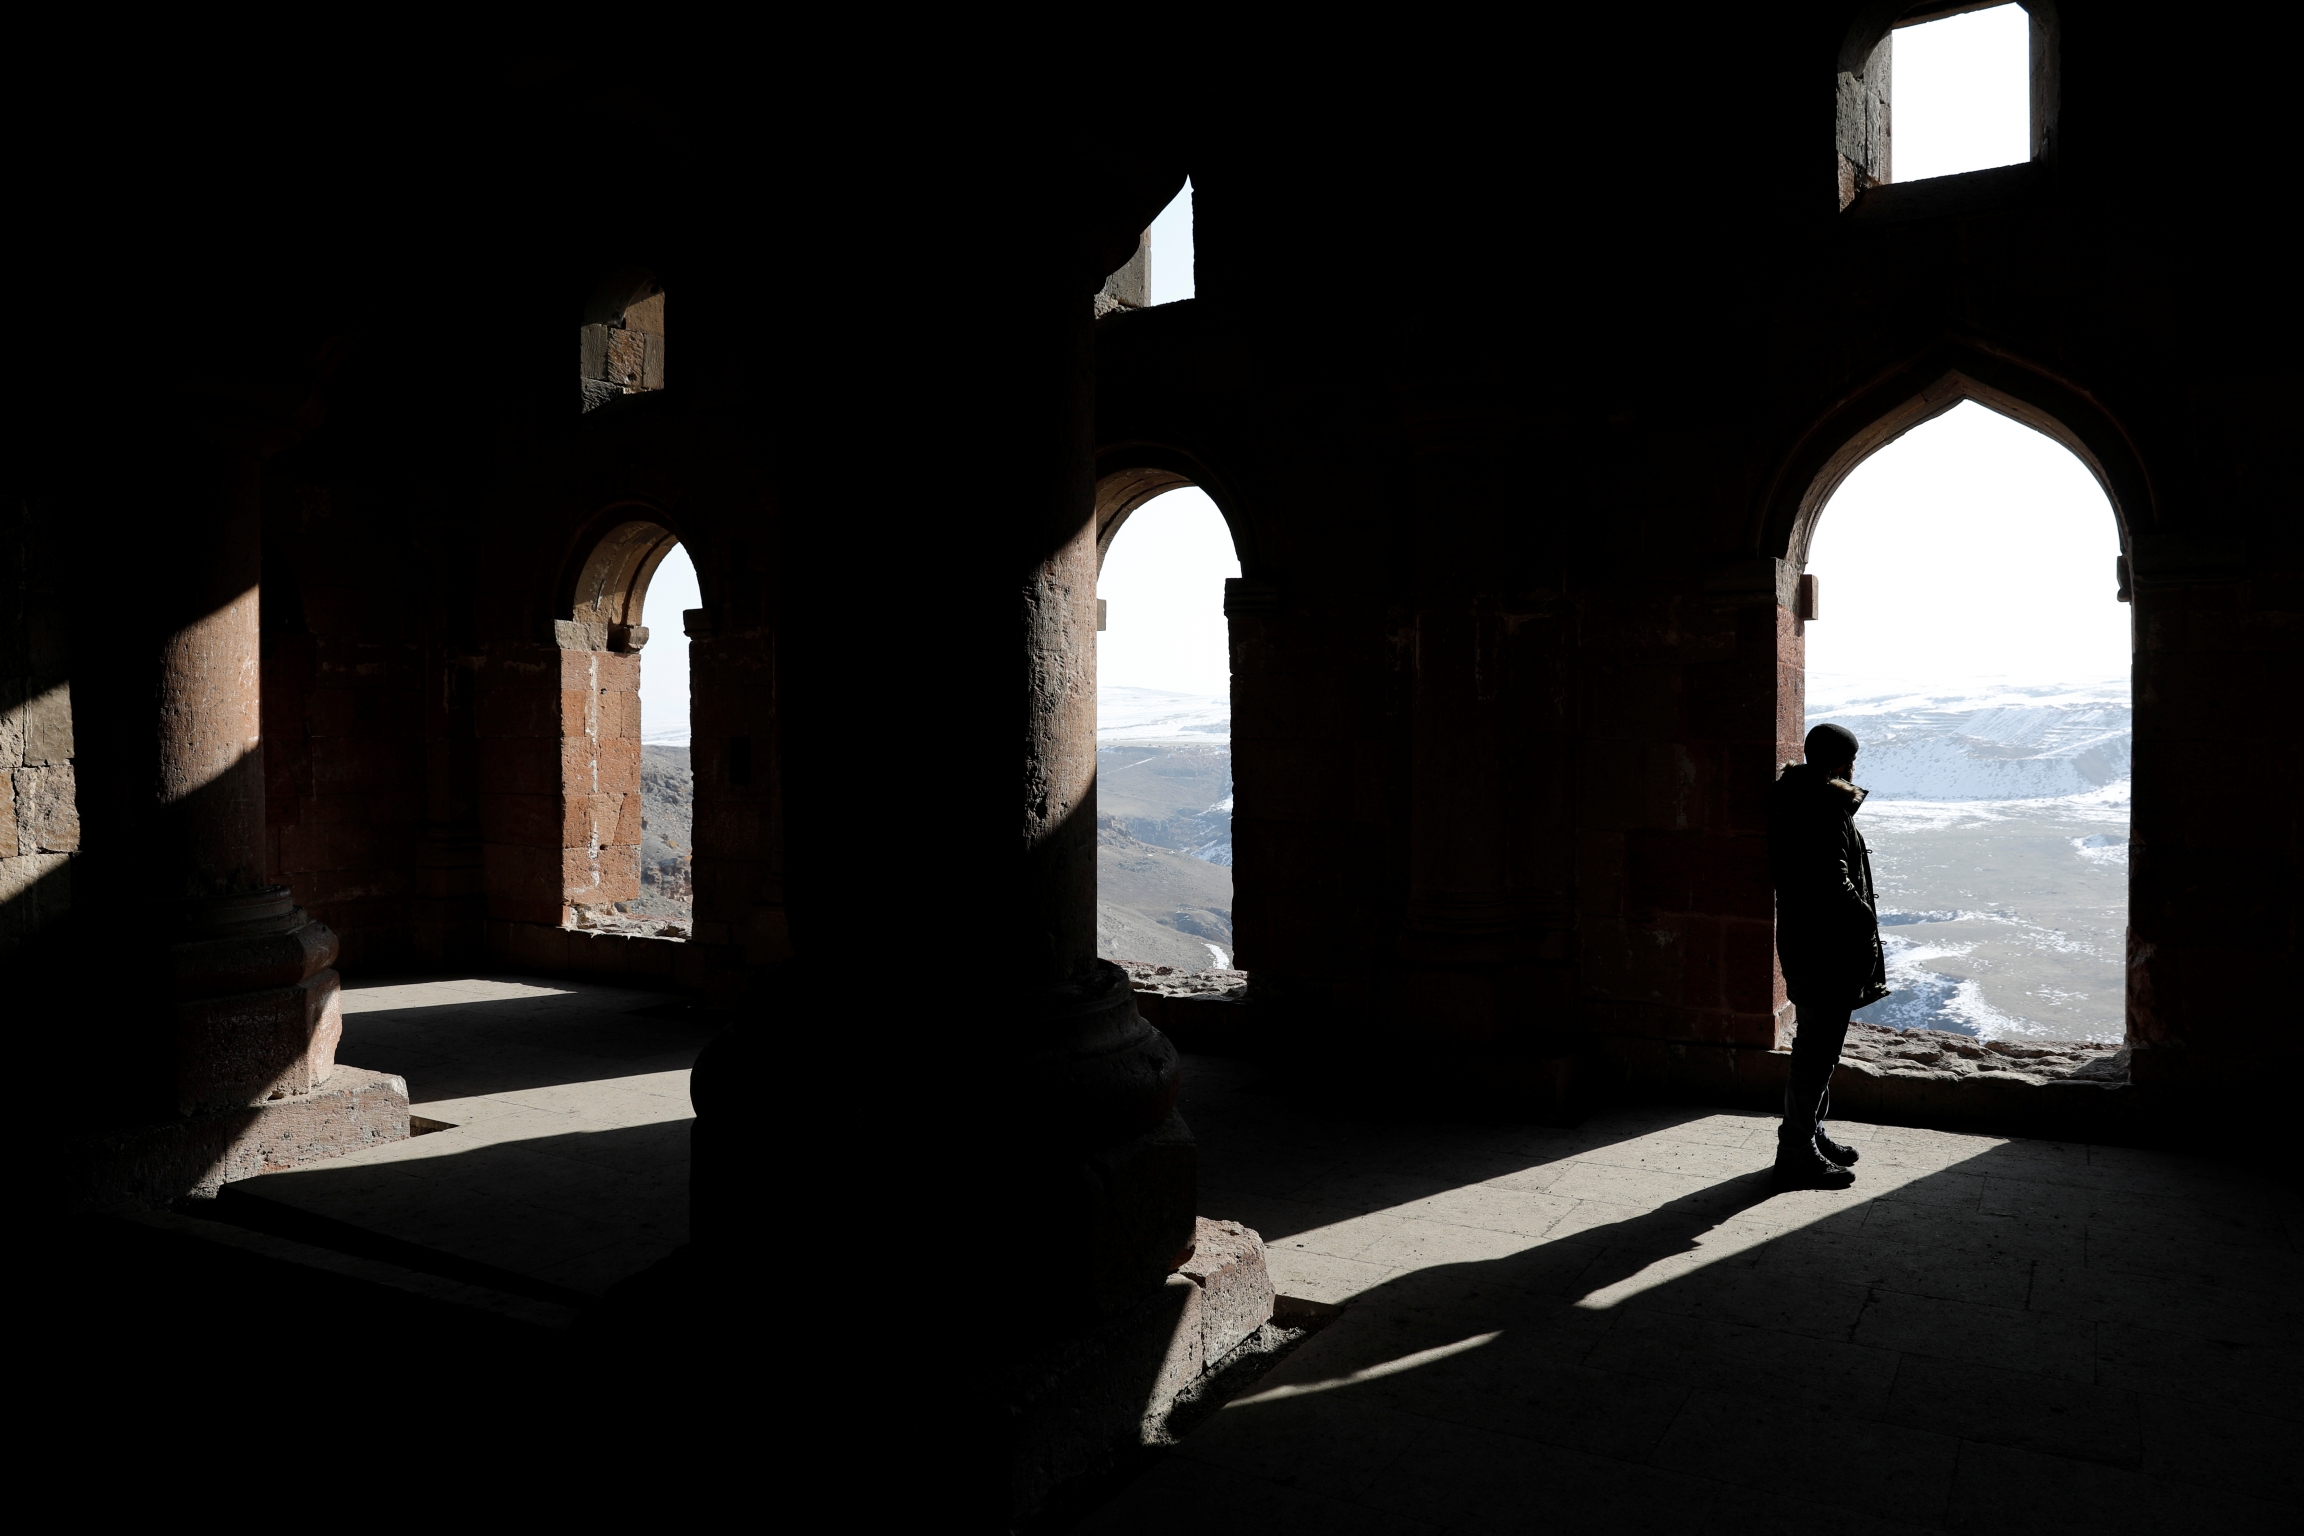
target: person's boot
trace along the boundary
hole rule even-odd
[[[1818,1151],[1814,1134],[1804,1135],[1780,1133],[1778,1154],[1772,1173],[1773,1182],[1778,1189],[1844,1189],[1852,1186],[1855,1177],[1848,1169],[1828,1160]]]
[[[1852,1167],[1859,1159],[1860,1153],[1851,1146],[1833,1141],[1819,1125],[1814,1137],[1815,1148],[1826,1160],[1842,1168]]]

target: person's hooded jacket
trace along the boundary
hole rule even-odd
[[[1771,790],[1768,805],[1769,861],[1777,899],[1777,948],[1792,1000],[1817,1008],[1859,1008],[1889,995],[1868,849],[1853,820],[1868,792],[1805,763],[1788,766]]]

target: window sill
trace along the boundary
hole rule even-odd
[[[1860,225],[1891,224],[1999,212],[2034,201],[2047,176],[2040,162],[2036,161],[1914,181],[1884,184],[1867,189],[1841,215]]]

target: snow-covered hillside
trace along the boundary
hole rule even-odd
[[[1098,734],[1100,745],[1121,742],[1164,742],[1224,745],[1229,743],[1230,699],[1138,687],[1112,686],[1098,689]]]
[[[1812,675],[1807,722],[1843,724],[1863,743],[1854,778],[1872,792],[1861,813],[1880,887],[1882,928],[1893,995],[1857,1015],[1869,1022],[1997,1037],[2120,1039],[2124,1001],[2123,945],[2133,714],[2128,684],[1881,690],[1842,689]]]
[[[2126,781],[2131,771],[2133,714],[2125,681],[2093,687],[2012,687],[1932,693],[1907,691],[1833,696],[1834,690],[1812,685],[1807,718],[1811,726],[1829,721],[1854,731],[1862,746],[1856,778],[1879,800],[1960,801],[2032,800],[2101,793]]]

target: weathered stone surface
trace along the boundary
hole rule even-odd
[[[1006,1385],[1013,1426],[1012,1467],[1015,1509],[1022,1514],[1038,1507],[1058,1484],[1108,1469],[1118,1449],[1155,1442],[1174,1400],[1272,1317],[1274,1293],[1260,1236],[1238,1223],[1200,1218],[1195,1223],[1193,1252],[1155,1292],[1092,1328],[1015,1358]]]
[[[35,766],[66,763],[73,758],[75,750],[73,714],[69,687],[61,683],[32,691],[22,711],[22,755],[24,764]]]
[[[1988,1042],[1940,1031],[1906,1031],[1853,1022],[1832,1085],[1832,1115],[1839,1118],[1898,1124],[1957,1126],[2121,1141],[2146,1133],[2141,1104],[2128,1076],[2128,1050],[2090,1042]],[[1602,1052],[1631,1091],[1765,1110],[1779,1107],[1788,1069],[1789,1049],[1766,1051],[1689,1042],[1616,1036],[1601,1040]]]
[[[178,1097],[180,1110],[188,1115],[219,1112],[245,1105],[311,1094],[329,1080],[342,1030],[339,981],[334,970],[324,970],[292,986],[197,999],[178,1003]]]
[[[352,1067],[338,1067],[325,1088],[313,1093],[66,1142],[62,1178],[75,1205],[94,1207],[165,1203],[188,1196],[212,1196],[224,1183],[262,1173],[282,1171],[385,1142],[404,1140],[409,1133],[407,1085],[400,1076]]]

